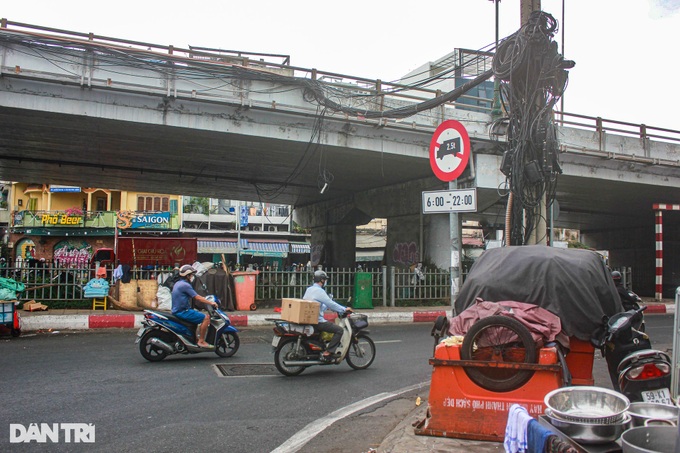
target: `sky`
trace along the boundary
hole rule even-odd
[[[203,0],[192,2],[169,0],[118,0],[114,2],[27,0],[2,2],[0,16],[11,21],[177,47],[195,46],[252,52],[291,55],[291,65],[391,82],[429,61],[434,61],[457,48],[483,49],[496,40],[496,6],[493,0],[420,0],[416,1],[340,0],[325,2],[306,0]],[[569,72],[569,83],[563,99],[564,111],[572,113],[680,130],[680,121],[675,113],[680,106],[680,91],[674,85],[674,77],[680,67],[676,49],[680,28],[680,0],[542,0],[540,9],[553,15],[560,26],[555,38],[564,57],[577,63]],[[520,0],[499,0],[499,38],[510,35],[520,27]]]

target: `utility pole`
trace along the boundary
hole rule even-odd
[[[547,214],[546,205],[546,195],[541,196],[539,217],[534,230],[528,243],[547,245],[547,225],[546,218]],[[521,0],[520,9],[521,21],[521,25],[525,25],[528,21],[533,11],[541,11],[541,4],[540,0]]]
[[[521,0],[520,10],[521,18],[521,25],[525,25],[527,23],[530,16],[533,11],[541,11],[541,0]]]
[[[492,108],[492,117],[496,118],[501,116],[502,114],[500,102],[500,82],[498,78],[494,76],[494,98]],[[495,51],[499,50],[498,49],[499,39],[499,4],[501,0],[489,0],[494,2],[495,6]]]

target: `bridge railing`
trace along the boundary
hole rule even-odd
[[[269,54],[205,48],[191,46],[187,49],[170,45],[162,45],[117,38],[89,33],[78,32],[0,19],[0,31],[9,31],[26,34],[35,40],[49,40],[52,45],[66,46],[70,49],[80,47],[85,50],[96,48],[99,53],[107,50],[138,55],[149,64],[147,70],[155,62],[163,72],[163,79],[166,75],[168,64],[179,63],[174,65],[173,70],[179,72],[193,65],[210,65],[212,71],[228,71],[235,65],[303,79],[315,80],[336,90],[351,91],[357,95],[357,99],[369,96],[374,100],[371,110],[382,110],[398,106],[399,98],[404,102],[421,102],[443,94],[439,90],[353,76],[344,74],[294,66],[290,65],[290,55]],[[489,113],[491,109],[492,100],[486,98],[464,95],[460,98],[466,100],[459,104],[461,108]],[[281,62],[267,61],[262,57],[277,59]],[[84,64],[81,58],[76,64]],[[80,76],[72,76],[76,79],[80,80]],[[454,101],[448,105],[457,105]],[[197,93],[190,93],[194,98]]]
[[[0,22],[0,32],[5,31],[24,34],[34,40],[49,40],[52,45],[62,45],[71,48],[80,46],[84,49],[97,47],[99,53],[107,49],[139,55],[150,63],[155,62],[162,66],[164,78],[168,64],[176,63],[173,70],[178,71],[193,65],[211,65],[212,71],[227,71],[235,66],[254,68],[292,77],[315,80],[336,90],[341,94],[355,93],[355,102],[367,102],[359,99],[370,99],[370,109],[380,111],[431,99],[442,94],[438,89],[416,86],[359,77],[338,73],[300,67],[290,65],[290,55],[248,52],[189,46],[187,49],[170,45],[162,45],[79,32],[10,21],[4,18]],[[601,134],[608,133],[637,137],[643,140],[654,140],[680,143],[680,131],[664,128],[572,113],[555,111],[555,117],[557,124],[582,129],[589,129]],[[488,114],[492,112],[492,99],[464,95],[457,101],[445,104],[451,107],[475,111]],[[433,126],[442,118],[444,113],[435,111],[419,113]],[[190,93],[193,98],[197,93]]]
[[[565,112],[555,112],[555,120],[557,124],[582,129],[592,130],[597,133],[612,133],[618,135],[634,137],[644,140],[645,139],[678,143],[680,142],[680,131],[676,130],[622,121]]]

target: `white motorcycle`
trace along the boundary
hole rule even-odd
[[[363,330],[368,327],[367,315],[353,313],[338,316],[335,322],[343,328],[343,332],[340,343],[336,351],[336,356],[329,360],[323,360],[322,355],[332,336],[331,332],[317,332],[313,325],[292,323],[288,321],[276,319],[269,319],[275,323],[272,345],[275,356],[275,365],[278,371],[287,376],[295,376],[300,374],[308,367],[320,365],[337,365],[346,359],[349,366],[356,370],[366,369],[373,363],[376,351],[374,342],[368,335],[369,331]]]

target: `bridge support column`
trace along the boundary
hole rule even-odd
[[[354,225],[342,224],[337,225],[329,225],[312,229],[311,245],[312,251],[311,256],[311,260],[313,267],[320,264],[325,268],[354,268],[356,260],[355,252],[356,244],[356,228]]]
[[[442,269],[449,269],[451,265],[451,253],[449,231],[449,214],[429,214],[422,217],[422,224],[420,215],[415,215],[388,217],[387,222],[388,227],[387,241],[385,253],[387,265],[402,268],[407,268],[411,265],[420,261],[436,266]]]

